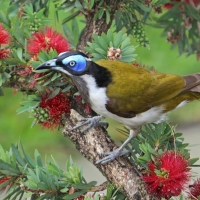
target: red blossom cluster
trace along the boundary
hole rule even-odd
[[[156,162],[149,162],[148,165],[149,170],[148,171],[143,177],[144,182],[146,183],[148,188],[149,192],[159,198],[164,198],[168,199],[172,197],[172,196],[176,196],[180,195],[182,190],[185,189],[186,184],[189,182],[191,174],[190,173],[190,168],[188,168],[189,163],[187,158],[186,160],[180,153],[179,153],[172,151],[167,151],[162,154],[158,158]]]
[[[199,179],[192,184],[194,185],[190,185],[189,191],[190,190],[189,198],[192,199],[199,199],[200,195],[200,179]]]
[[[62,36],[59,32],[55,31],[50,27],[45,27],[44,29],[34,33],[31,36],[28,40],[27,45],[27,49],[28,53],[32,56],[30,60],[33,61],[37,61],[38,59],[37,57],[40,52],[40,51],[44,51],[49,52],[50,49],[56,50],[58,54],[65,51],[69,51],[70,49],[69,43],[68,43],[67,39]],[[19,68],[18,74],[23,77],[27,77],[29,75],[33,72],[33,68],[29,65],[27,66],[21,66],[17,67]],[[37,82],[37,78],[38,78],[44,75],[44,73],[35,73],[31,79],[31,84],[30,82],[29,88],[33,88],[36,84]]]
[[[46,94],[42,96],[42,99],[39,105],[39,107],[47,110],[48,112],[48,120],[44,122],[38,122],[44,127],[50,129],[54,129],[57,127],[62,126],[62,119],[64,114],[69,114],[70,112],[70,102],[68,98],[61,92],[54,97],[50,99],[49,100],[49,95],[47,92]]]
[[[4,28],[2,24],[0,22],[0,59],[3,59],[8,57],[10,53],[9,44],[10,46],[11,37],[8,31]]]
[[[50,49],[56,50],[58,54],[62,52],[69,51],[70,49],[69,43],[68,42],[59,32],[55,31],[50,27],[47,27],[43,30],[41,30],[32,34],[31,38],[28,39],[27,46],[27,50],[29,54],[33,56],[37,56],[42,50],[48,52],[49,52]]]
[[[20,66],[19,68],[21,69],[17,74],[23,77],[25,77],[32,73],[33,69],[30,65],[26,65],[28,66]]]

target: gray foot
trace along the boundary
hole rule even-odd
[[[106,157],[102,159],[97,161],[95,164],[105,164],[109,162],[114,160],[116,158],[120,156],[126,155],[130,153],[128,150],[123,150],[119,148],[111,152],[106,152],[101,154],[106,156]]]
[[[72,130],[75,130],[81,127],[86,125],[86,126],[81,132],[83,133],[90,129],[91,128],[95,126],[101,126],[106,128],[108,127],[108,123],[107,122],[103,122],[99,121],[104,117],[102,116],[94,116],[96,117],[88,118],[84,118],[77,121],[84,122],[72,128]]]

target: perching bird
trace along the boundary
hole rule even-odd
[[[87,127],[101,123],[102,116],[114,119],[130,128],[130,134],[126,141],[117,149],[111,152],[104,153],[105,157],[97,162],[103,164],[113,160],[117,157],[125,154],[128,152],[124,148],[134,136],[138,134],[140,126],[148,123],[157,122],[163,120],[167,112],[183,105],[186,103],[200,98],[200,73],[186,76],[182,76],[160,73],[140,67],[137,67],[131,64],[108,60],[101,60],[95,63],[83,53],[76,51],[60,53],[56,58],[48,61],[36,68],[36,70],[44,69],[48,69],[60,71],[70,76],[73,80],[83,98],[91,107],[94,111],[101,115],[84,121],[82,125],[91,124]]]

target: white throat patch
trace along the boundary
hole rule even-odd
[[[99,88],[97,85],[94,77],[90,75],[84,74],[86,75],[81,76],[87,85],[89,96],[91,104],[92,109],[98,113],[99,114],[104,115],[105,113],[105,106],[108,100],[108,97],[106,95],[106,88]]]

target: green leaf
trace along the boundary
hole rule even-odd
[[[49,188],[46,186],[47,185],[42,182],[38,182],[37,185],[38,189],[43,190],[47,190]]]
[[[11,145],[12,151],[16,158],[16,159],[20,165],[24,167],[26,164],[24,161],[24,160],[21,155],[18,149],[12,144]]]
[[[198,158],[191,158],[189,162],[189,165],[191,166],[195,165],[193,164],[199,160],[199,158]]]
[[[135,4],[140,7],[143,11],[148,12],[150,12],[151,8],[146,6],[146,5],[138,1],[134,1]]]
[[[105,10],[102,8],[100,9],[99,9],[97,13],[95,15],[94,19],[101,19],[103,16]]]
[[[135,48],[133,46],[129,46],[125,48],[124,48],[122,52],[122,54],[123,56],[131,54],[135,51]]]
[[[131,54],[133,55],[122,56],[122,58],[123,59],[119,60],[125,62],[130,63],[134,61],[136,56],[138,55],[136,54]]]
[[[66,23],[71,20],[77,16],[82,12],[80,11],[76,11],[78,12],[75,12],[68,17],[63,20],[62,23],[62,24]]]
[[[16,51],[17,55],[20,60],[22,60],[22,49],[20,48],[19,47]]]
[[[83,11],[83,6],[81,4],[79,0],[76,0],[74,6],[75,4],[75,7],[79,10],[83,12],[84,10]]]
[[[0,159],[0,170],[6,170],[12,172],[16,175],[18,175],[20,173],[19,170],[12,165],[7,163]]]
[[[19,191],[21,191],[21,188],[20,187],[16,187],[15,189],[8,193],[10,194],[6,195],[6,197],[2,200],[10,200],[10,199],[13,195],[14,194],[18,192]]]
[[[94,187],[92,186],[96,185],[97,182],[96,181],[86,184],[83,183],[73,184],[73,187],[77,189],[84,190],[88,190],[92,188],[90,187]]]
[[[122,50],[126,47],[130,45],[130,38],[128,37],[121,43],[121,47],[120,47]]]
[[[116,48],[118,48],[121,43],[122,38],[123,34],[121,30],[120,32],[118,32],[114,38],[113,42],[113,46]]]
[[[61,76],[61,73],[54,73],[53,78],[52,76],[51,81],[53,81]]]
[[[9,79],[11,76],[9,73],[5,72],[3,72],[3,75],[7,78],[5,79]]]
[[[43,165],[42,161],[41,156],[38,151],[37,148],[34,153],[35,159],[38,166],[43,167]]]
[[[56,88],[48,97],[48,99],[50,99],[54,97],[59,94],[59,93],[61,89],[60,88]]]
[[[104,55],[106,55],[106,51],[100,48],[95,48],[95,52],[96,51],[101,54]]]
[[[10,27],[10,21],[8,17],[9,16],[6,16],[4,12],[0,10],[0,22],[4,22],[2,23],[6,25],[9,27]]]
[[[106,10],[106,23],[109,24],[110,20],[110,12],[107,8]]]
[[[98,53],[92,53],[92,56],[95,58],[100,59],[104,59],[103,55],[102,55]]]
[[[30,180],[34,181],[32,182],[35,186],[36,183],[40,182],[40,180],[37,176],[36,174],[32,169],[28,168],[29,175],[28,176],[29,182]]]
[[[16,112],[18,113],[16,114],[20,114],[26,111],[29,111],[30,110],[30,106],[28,105],[24,106],[23,106],[19,108],[18,108]]]
[[[113,33],[111,29],[109,29],[107,33],[107,35],[108,41],[112,41],[113,39]]]
[[[51,79],[47,81],[43,84],[43,86],[47,86],[48,85],[52,82]]]
[[[67,4],[67,2],[64,10],[66,13],[67,13],[73,9],[75,8],[75,4]]]
[[[68,86],[63,89],[62,90],[63,93],[68,91],[73,87],[70,85]]]
[[[50,173],[56,176],[58,176],[64,173],[63,172],[62,170],[58,168],[59,167],[52,163],[48,165],[47,164],[47,168]]]
[[[102,37],[98,37],[98,41],[102,48],[103,49],[106,51],[108,50],[108,45],[109,45]]]
[[[68,193],[66,192],[70,189],[68,188],[64,188],[59,191],[62,193]]]

